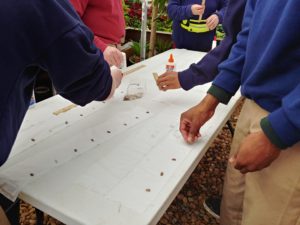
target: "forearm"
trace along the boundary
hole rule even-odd
[[[92,35],[88,29],[80,23],[73,29],[59,38],[50,46],[39,60],[42,67],[48,71],[55,87],[59,94],[79,105],[84,105],[94,100],[104,100],[110,93],[112,85],[112,80],[109,66],[105,61],[102,54],[93,43]]]
[[[183,71],[179,72],[179,80],[180,84],[183,89],[188,90],[195,86],[204,84],[210,82],[215,78],[218,73],[218,65],[228,57],[230,50],[236,39],[236,38],[231,35],[227,35],[220,45],[215,48],[207,54],[197,63],[192,65],[187,69]]]
[[[243,19],[242,30],[237,37],[237,42],[233,46],[228,57],[228,59],[221,63],[218,68],[220,72],[214,81],[213,84],[218,87],[233,95],[239,88],[241,83],[241,76],[244,66],[246,54],[246,50],[248,41],[250,26],[252,21],[254,9],[255,5],[252,5],[252,1],[248,1],[247,4],[244,17]]]
[[[230,0],[227,11],[225,16],[225,20],[223,25],[226,35],[223,41],[216,48],[211,51],[200,61],[196,64],[192,64],[188,69],[181,72],[179,72],[179,79],[182,89],[188,90],[194,87],[194,86],[204,84],[211,81],[215,78],[218,73],[218,65],[223,61],[228,58],[229,53],[233,45],[236,41],[237,34],[240,32],[244,11],[245,5],[245,1],[235,0]]]
[[[207,93],[207,94],[199,104],[200,105],[202,106],[203,111],[212,112],[214,112],[220,101],[213,95],[209,93]]]
[[[223,22],[224,15],[227,8],[228,2],[228,0],[223,0],[222,5],[222,7],[215,13],[219,18],[219,23],[222,24]]]

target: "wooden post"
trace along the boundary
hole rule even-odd
[[[153,0],[152,3],[152,10],[151,27],[150,40],[149,47],[149,51],[148,56],[149,58],[153,56],[154,56],[156,40],[156,32],[157,26],[156,22],[158,13],[158,5],[153,3],[155,2]]]

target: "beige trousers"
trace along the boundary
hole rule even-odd
[[[300,142],[288,149],[283,151],[280,155],[269,167],[257,172],[248,173],[244,175],[232,167],[229,162],[228,165],[225,178],[221,208],[221,217],[220,221],[221,225],[300,225]],[[247,99],[244,104],[237,125],[231,148],[231,156],[237,151],[242,140],[249,133],[261,130],[260,125],[260,119],[269,114],[254,102]]]
[[[1,206],[0,207],[0,225],[10,225],[10,224]]]

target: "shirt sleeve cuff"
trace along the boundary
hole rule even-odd
[[[208,93],[212,95],[218,99],[218,101],[224,104],[228,104],[228,103],[230,100],[232,96],[232,95],[223,89],[219,87],[215,86],[217,85],[212,85],[207,92]]]
[[[186,70],[185,71],[179,72],[178,73],[178,79],[180,84],[183,89],[187,91],[188,90],[189,90],[198,84],[194,84],[194,82],[189,78],[191,78],[188,73],[190,72]]]
[[[267,118],[262,119],[261,124],[261,126],[265,133],[269,138],[272,142],[274,144],[278,147],[282,149],[293,146],[295,143],[299,142],[300,138],[300,133],[298,129],[291,123],[286,114],[284,108],[280,108],[276,110],[269,114]]]
[[[192,4],[188,5],[187,5],[186,9],[186,13],[189,18],[193,17],[192,6]]]
[[[274,130],[272,126],[267,117],[266,117],[261,120],[260,125],[263,131],[268,138],[271,142],[273,144],[282,150],[287,148],[288,146],[281,141],[279,137]]]

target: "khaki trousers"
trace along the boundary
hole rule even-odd
[[[229,162],[228,165],[225,178],[221,208],[221,214],[220,225],[300,225],[300,142],[286,150],[282,151],[280,155],[269,167],[257,172],[248,173],[244,175],[232,167]],[[254,102],[247,99],[244,104],[237,125],[231,148],[231,156],[237,151],[242,140],[249,133],[261,130],[260,125],[260,119],[269,114]]]
[[[0,207],[0,225],[10,225],[10,224],[1,206]]]

